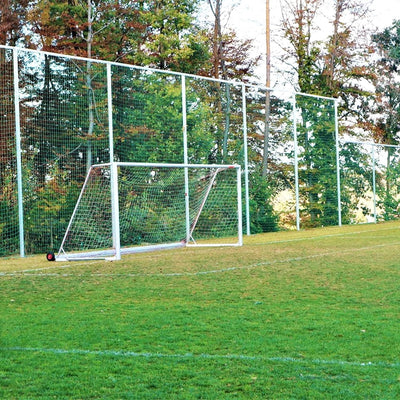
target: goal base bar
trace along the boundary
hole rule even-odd
[[[80,253],[62,254],[61,253],[56,256],[56,261],[79,261],[100,260],[113,261],[121,259],[116,254],[116,250],[101,250],[103,251],[84,252]],[[182,241],[180,242],[166,244],[152,245],[141,246],[126,248],[121,248],[120,255],[158,251],[159,250],[166,250],[180,248],[185,246],[185,242]]]
[[[225,243],[217,244],[204,244],[194,243],[190,243],[185,245],[188,247],[240,247],[244,244],[240,243],[224,244]]]
[[[242,246],[242,243],[236,243],[228,244],[224,243],[220,244],[194,243],[187,243],[184,241],[166,244],[141,246],[121,249],[121,255],[132,254],[174,249],[185,247],[238,247]],[[93,261],[97,260],[114,261],[121,259],[115,255],[115,250],[104,250],[100,252],[91,252],[64,254],[59,254],[55,256],[55,261],[61,262],[80,261]]]

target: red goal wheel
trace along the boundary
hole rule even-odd
[[[52,252],[48,252],[46,256],[47,260],[50,261],[55,261],[55,254]]]

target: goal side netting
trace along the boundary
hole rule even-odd
[[[240,165],[201,165],[130,163],[115,162],[106,164],[94,165],[90,168],[59,250],[55,260],[104,259],[120,259],[121,254],[193,245],[198,246],[237,246],[242,244],[241,175]]]

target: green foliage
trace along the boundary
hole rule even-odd
[[[194,15],[198,1],[188,0],[137,1],[123,0],[118,2],[113,0],[84,2],[56,1],[40,1],[33,5],[29,17],[34,33],[39,37],[44,50],[60,52],[103,59],[153,67],[195,73],[208,57],[205,35],[195,26]]]
[[[297,133],[299,149],[299,175],[301,200],[304,225],[310,227],[336,225],[338,221],[337,187],[336,183],[337,179],[335,123],[334,106],[334,101],[329,99],[322,99],[299,95],[296,98],[301,117],[298,120]]]
[[[187,110],[189,159],[194,163],[242,163],[243,157],[243,131],[242,98],[241,87],[236,87],[233,85],[221,82],[212,82],[199,78],[194,78],[187,81]]]
[[[373,36],[373,39],[380,52],[381,56],[378,60],[375,66],[377,76],[376,79],[376,90],[377,94],[375,102],[374,117],[373,126],[375,127],[374,132],[375,140],[380,143],[395,145],[399,143],[400,113],[400,92],[397,82],[400,63],[400,57],[398,48],[398,44],[400,40],[400,21],[394,21],[391,27],[386,28],[384,31]]]
[[[146,8],[146,12],[142,14],[146,22],[148,34],[141,62],[142,64],[162,69],[169,69],[182,71],[182,67],[188,72],[194,72],[191,66],[198,64],[199,61],[207,59],[207,50],[205,46],[205,38],[195,33],[197,45],[194,45],[194,38],[191,38],[193,30],[195,26],[194,15],[196,8],[197,1],[189,0],[163,0],[161,1],[150,1]]]
[[[106,71],[104,63],[20,52],[21,115],[26,224],[25,230],[29,253],[42,251],[46,246],[57,247],[63,229],[77,198],[77,187],[81,186],[90,164],[109,161],[108,123]],[[208,32],[197,26],[194,19],[199,2],[191,0],[133,1],[95,0],[90,2],[39,0],[29,4],[29,14],[21,13],[21,22],[26,20],[25,31],[17,34],[29,41],[29,46],[44,50],[136,64],[191,73],[208,70],[210,58],[210,42]],[[121,161],[146,161],[183,162],[182,106],[181,77],[113,65],[112,72],[114,143],[114,158]],[[224,84],[216,85],[200,82],[195,90],[187,89],[189,162],[236,162],[243,159],[241,92]],[[242,69],[251,44],[240,47],[233,34],[229,38],[226,58],[230,76],[238,72],[242,78],[251,68]],[[6,111],[13,107],[2,100]],[[12,67],[11,63],[4,63],[3,56],[1,66]],[[13,90],[4,97],[13,98]],[[13,122],[13,110],[7,112]],[[12,87],[11,75],[6,83]],[[239,50],[235,59],[235,47]],[[3,233],[8,230],[2,225]]]
[[[124,175],[121,176],[120,190],[119,197],[124,199],[120,206],[121,236],[121,246],[175,242],[186,238],[186,220],[181,216],[185,214],[185,199],[183,185],[183,171],[178,169],[155,169],[151,171],[147,168],[139,170],[128,170],[126,176],[131,175],[134,179],[128,179],[124,183]],[[143,181],[147,181],[147,185],[142,185]]]
[[[24,218],[24,223],[26,250],[27,254],[35,254],[39,252],[46,252],[52,250],[57,250],[64,235],[77,198],[80,190],[80,184],[69,180],[69,171],[61,169],[57,164],[54,164],[45,183],[41,184],[33,179],[25,179]],[[27,177],[32,171],[27,170],[24,177]]]
[[[391,26],[384,29],[383,31],[373,35],[373,40],[384,53],[386,57],[382,57],[381,62],[383,62],[391,64],[391,70],[397,70],[400,63],[400,52],[399,48],[400,44],[400,20],[394,20]]]
[[[341,191],[342,213],[342,223],[352,223],[357,222],[357,212],[359,205],[359,199],[363,196],[372,191],[373,183],[373,168],[370,155],[358,145],[354,143],[346,143],[340,148],[341,164]],[[362,212],[364,216],[372,216],[372,209],[365,204]]]
[[[376,87],[377,96],[376,97],[373,121],[375,141],[379,143],[391,145],[399,145],[400,141],[399,133],[400,127],[400,91],[398,85],[398,73],[400,66],[400,55],[398,47],[400,40],[400,21],[394,20],[391,26],[378,33],[373,36],[373,40],[379,51],[380,57],[375,66],[377,72]],[[398,178],[399,170],[398,165],[399,157],[397,149],[388,147],[386,150],[386,160],[381,172],[377,178],[378,206],[382,207],[383,213],[382,219],[387,220],[397,218],[399,214],[398,206],[399,194],[399,187]]]
[[[274,214],[273,208],[271,202],[271,185],[265,177],[262,177],[260,173],[255,172],[250,175],[249,189],[250,193],[249,199],[250,217],[250,225],[252,233],[269,232],[278,231],[278,216]]]
[[[0,200],[0,214],[2,217],[0,224],[0,256],[6,256],[18,253],[19,247],[18,210],[15,198],[13,202],[3,197]]]
[[[386,221],[391,220],[398,219],[400,215],[399,201],[400,197],[400,174],[399,153],[398,149],[390,148],[386,150],[386,164],[383,169],[383,172],[377,174],[377,206],[382,209],[381,219]]]
[[[114,120],[116,144],[114,149],[117,159],[124,161],[149,162],[183,162],[182,106],[182,101],[180,77],[175,77],[159,73],[132,69],[125,67],[115,68],[115,88],[113,92],[115,108]]]
[[[20,80],[25,84],[25,102],[22,108],[22,141],[25,232],[26,250],[28,254],[46,251],[59,246],[85,176],[87,167],[95,161],[100,162],[109,161],[108,146],[108,137],[103,133],[107,125],[107,114],[104,107],[107,99],[105,88],[105,71],[104,66],[82,61],[72,62],[66,58],[26,53],[21,64]]]

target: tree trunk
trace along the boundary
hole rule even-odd
[[[267,92],[266,90],[265,111],[265,120],[264,143],[263,155],[262,176],[266,177],[268,173],[269,142],[270,134],[270,115],[271,111],[270,96],[270,92],[269,90],[271,85],[270,78],[270,59],[271,55],[270,48],[270,13],[269,0],[266,0],[266,84]]]

